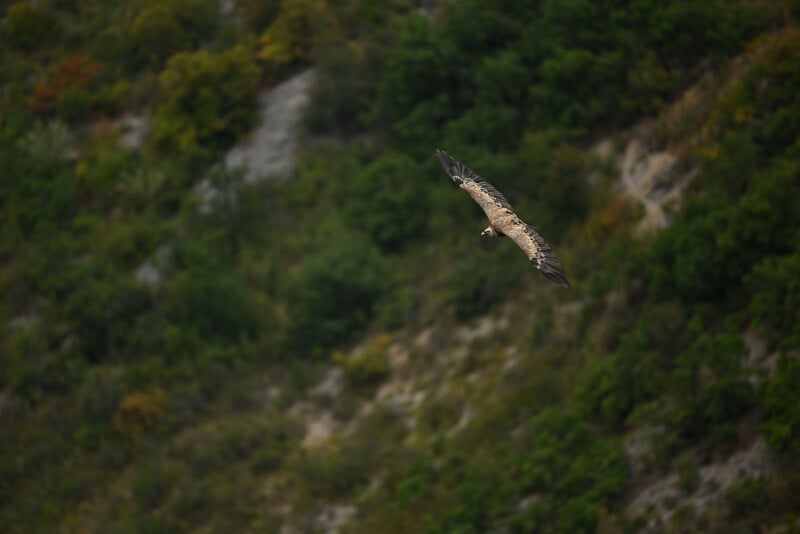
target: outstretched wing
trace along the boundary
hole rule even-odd
[[[486,214],[490,224],[497,232],[508,236],[519,246],[529,259],[543,275],[552,281],[566,287],[570,286],[564,270],[551,248],[533,227],[527,224],[516,215],[507,199],[495,188],[468,167],[437,148],[436,155],[454,182],[467,192],[481,207]]]
[[[436,154],[445,170],[454,182],[467,192],[481,207],[491,222],[497,210],[505,208],[511,210],[511,206],[507,199],[493,186],[478,175],[464,164],[458,161],[442,150],[437,149]]]
[[[510,227],[504,228],[503,232],[519,246],[529,259],[544,276],[554,282],[565,287],[569,286],[565,271],[551,248],[541,236],[535,228],[517,218]]]

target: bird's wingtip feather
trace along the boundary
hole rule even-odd
[[[455,159],[443,150],[437,148],[435,151],[435,154],[444,168],[447,173],[452,176],[453,175],[453,171],[457,163]]]
[[[553,264],[548,261],[539,262],[533,261],[539,271],[548,279],[555,283],[564,287],[570,287],[570,285],[565,272],[559,264]]]

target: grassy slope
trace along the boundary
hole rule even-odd
[[[626,516],[623,506],[634,490],[679,464],[682,491],[691,494],[698,467],[725,457],[763,433],[779,470],[763,481],[742,482],[712,509],[677,513],[675,529],[793,525],[796,493],[796,376],[797,235],[790,203],[797,197],[797,34],[780,28],[788,12],[751,3],[709,40],[715,81],[683,115],[662,106],[697,79],[691,37],[670,47],[661,42],[680,26],[681,9],[657,14],[664,26],[647,35],[599,34],[575,13],[546,12],[550,27],[572,30],[583,49],[564,54],[531,45],[519,23],[476,1],[465,6],[486,11],[476,30],[457,8],[432,26],[397,4],[398,18],[355,1],[325,23],[335,39],[327,55],[305,57],[314,43],[294,42],[295,62],[317,62],[324,75],[309,120],[313,132],[369,133],[367,146],[337,141],[302,154],[293,181],[247,186],[220,178],[240,199],[200,216],[185,192],[246,126],[243,116],[202,108],[212,119],[182,124],[180,102],[209,103],[184,78],[155,80],[172,55],[202,46],[219,55],[184,58],[180,68],[195,69],[231,94],[254,89],[252,74],[237,42],[254,51],[257,34],[267,76],[282,76],[280,39],[292,39],[291,25],[244,2],[239,7],[264,25],[214,22],[198,1],[188,20],[174,14],[153,17],[97,8],[88,19],[65,9],[19,14],[54,21],[68,44],[12,38],[4,96],[3,265],[4,323],[22,315],[34,321],[3,338],[1,519],[13,531],[276,531],[282,522],[313,531],[329,504],[355,505],[351,531],[420,531],[419,516],[428,532],[479,532],[502,526],[518,531],[630,530],[646,519]],[[627,124],[643,111],[657,117],[659,141],[703,169],[686,195],[690,203],[669,230],[654,237],[634,238],[637,210],[614,193],[614,163],[596,161],[584,149],[593,132]],[[430,145],[442,143],[506,189],[520,212],[537,213],[575,283],[568,294],[525,271],[525,263],[510,243],[478,243],[479,213],[442,177]],[[128,152],[109,140],[114,131],[88,129],[100,117],[155,108],[154,144]],[[739,334],[752,324],[782,358],[767,379],[752,387]],[[630,478],[621,443],[634,429],[661,428],[644,471]],[[130,274],[164,243],[172,243],[162,287],[147,291]],[[308,390],[331,371],[330,354],[363,338],[363,351],[333,358],[345,378],[338,395]],[[317,449],[298,448],[307,419],[330,413],[335,433]],[[79,60],[64,91],[54,64],[75,53],[104,58],[102,75]],[[183,40],[150,47],[147,20],[176,24]],[[573,81],[575,61],[610,92],[589,99]],[[486,312],[497,326],[472,341],[464,331]],[[111,46],[99,51],[81,37],[95,32],[108,25]],[[42,79],[67,96],[30,100]],[[637,92],[613,101],[613,90],[627,75]],[[516,121],[506,111],[528,106],[549,110]],[[436,84],[457,85],[455,101],[443,102]],[[654,55],[634,55],[629,39],[640,39]],[[611,118],[603,106],[623,105],[627,118]],[[366,29],[358,35],[337,34],[356,20]],[[539,86],[524,96],[504,80]],[[134,15],[143,21],[126,35],[121,23]],[[381,386],[419,394],[419,404],[405,398]],[[586,106],[579,109],[559,97],[560,90]],[[592,189],[581,185],[592,172],[598,177]],[[756,28],[740,13],[758,13]],[[609,52],[588,58],[586,46]],[[474,90],[457,82],[476,77]]]

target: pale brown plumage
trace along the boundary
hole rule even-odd
[[[436,155],[446,171],[457,185],[471,196],[485,212],[490,224],[482,234],[496,236],[508,236],[519,246],[529,259],[545,277],[560,285],[568,287],[569,283],[563,268],[551,248],[539,234],[535,228],[527,224],[516,215],[507,199],[499,191],[469,168],[443,151],[436,149]]]

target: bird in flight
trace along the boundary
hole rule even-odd
[[[542,274],[552,281],[565,287],[569,286],[565,272],[558,259],[550,247],[539,234],[535,228],[527,224],[516,215],[507,199],[494,187],[465,165],[458,161],[442,150],[436,149],[436,155],[447,173],[456,184],[473,198],[485,213],[489,221],[489,225],[480,235],[492,237],[507,236],[513,240]]]

